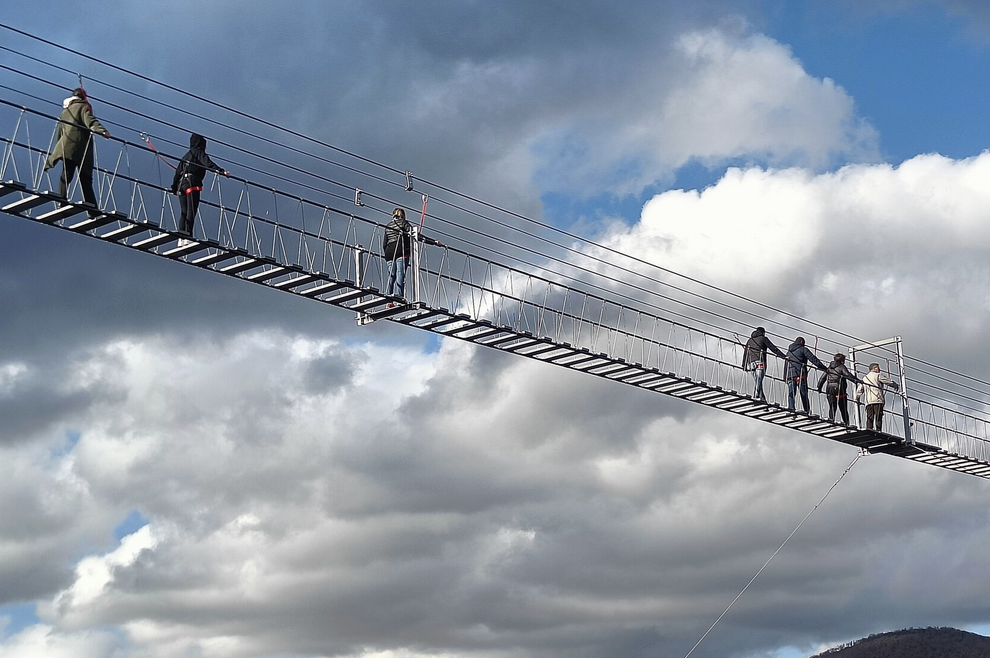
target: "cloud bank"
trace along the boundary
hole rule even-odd
[[[89,241],[6,223],[0,229],[0,476],[0,605],[37,604],[37,623],[8,624],[0,636],[0,656],[284,656],[529,658],[684,655],[855,456],[850,448],[694,409],[690,405],[449,341],[432,351],[402,328],[355,328],[349,315]],[[43,6],[32,20],[53,21],[63,42],[167,79],[193,56],[210,63],[184,85],[355,150],[410,168],[534,215],[541,214],[541,193],[634,195],[688,165],[736,166],[706,190],[669,190],[647,201],[638,222],[609,228],[605,240],[618,249],[871,338],[903,333],[910,351],[965,371],[985,370],[981,334],[989,304],[980,247],[986,228],[987,153],[959,161],[925,154],[894,166],[876,163],[878,137],[839,83],[809,75],[788,48],[739,22],[748,2],[632,3],[620,14],[609,6],[519,2],[499,5],[308,3],[275,15],[261,4],[218,3],[163,15],[141,3],[114,3],[114,22],[83,20],[91,9]],[[786,645],[810,649],[888,628],[986,621],[987,514],[983,481],[892,459],[869,457],[856,468],[699,649],[698,658],[764,655]],[[151,12],[170,46],[151,52],[119,36],[140,33]],[[119,536],[117,530],[136,514],[148,523]]]
[[[88,391],[96,401],[65,421],[20,481],[7,482],[7,499],[31,500],[39,480],[56,478],[66,500],[47,502],[53,520],[69,514],[68,531],[98,538],[134,508],[151,524],[65,571],[66,555],[25,545],[6,562],[56,574],[40,612],[44,622],[8,637],[9,651],[32,642],[107,644],[105,634],[79,635],[92,628],[117,627],[132,654],[415,656],[649,655],[685,652],[855,455],[849,448],[702,411],[679,412],[680,403],[449,341],[435,357],[410,348],[313,341],[277,334],[242,334],[220,346],[198,341],[179,352],[161,342],[111,344],[74,365],[65,380],[70,390]],[[793,306],[810,299],[874,333],[893,327],[938,360],[972,353],[964,327],[985,322],[986,288],[964,282],[981,254],[973,237],[986,230],[984,178],[990,154],[961,161],[923,155],[899,165],[853,165],[822,175],[803,170],[734,169],[706,191],[662,193],[646,204],[640,223],[612,236],[613,246]],[[987,615],[979,573],[990,573],[979,546],[988,540],[981,481],[889,458],[871,457],[860,464],[700,650],[703,656],[745,655],[766,646],[805,646],[866,633],[876,626],[963,622]],[[11,397],[28,384],[30,366],[7,364],[4,393]],[[784,251],[805,248],[800,257],[745,260],[753,250]],[[9,572],[3,590],[28,592],[29,573]],[[949,295],[969,313],[943,317],[934,302]],[[913,260],[899,256],[920,234],[932,236]],[[76,431],[79,441],[53,452],[53,440]]]

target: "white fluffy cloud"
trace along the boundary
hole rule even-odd
[[[763,35],[730,36],[719,30],[686,34],[679,40],[677,49],[685,64],[681,69],[684,80],[667,98],[658,116],[658,133],[663,136],[657,150],[676,166],[694,157],[706,163],[741,157],[751,159],[764,156],[771,164],[788,163],[820,168],[840,160],[859,160],[876,155],[877,133],[856,114],[853,99],[831,79],[815,79],[806,72],[787,47]]]
[[[112,632],[96,630],[89,630],[77,632],[61,632],[48,625],[37,624],[14,635],[0,645],[0,656],[6,658],[102,658],[122,655],[119,651],[121,646],[120,639]]]
[[[853,99],[830,79],[816,79],[806,72],[787,47],[763,35],[749,33],[741,26],[693,32],[679,36],[670,52],[657,56],[657,66],[641,64],[630,71],[627,88],[573,116],[551,137],[539,136],[537,150],[546,160],[539,180],[552,187],[589,194],[600,192],[635,193],[651,183],[670,177],[677,169],[693,159],[709,166],[736,160],[821,169],[841,161],[877,159],[877,132],[857,114]],[[621,105],[622,120],[615,119]]]
[[[76,567],[76,579],[70,588],[58,595],[55,601],[55,607],[77,608],[86,607],[99,597],[113,585],[115,569],[130,566],[140,556],[141,552],[154,548],[158,541],[153,533],[150,525],[145,525],[140,530],[124,537],[118,548],[103,556],[93,556],[82,559]]]
[[[950,359],[950,367],[959,368],[979,350],[984,328],[990,320],[990,298],[983,246],[990,237],[990,195],[984,183],[990,175],[990,152],[960,161],[937,155],[920,155],[896,166],[881,164],[847,165],[837,171],[817,174],[804,169],[767,170],[762,168],[730,169],[720,181],[705,190],[673,190],[656,196],[645,205],[639,224],[615,229],[610,238],[611,246],[668,268],[808,316],[852,333],[876,339],[890,335],[903,335],[909,351],[930,360],[935,356]],[[955,337],[950,345],[943,340],[947,332]]]

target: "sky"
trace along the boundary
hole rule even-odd
[[[341,310],[5,216],[0,217],[0,647],[0,658],[318,657],[367,658],[516,658],[685,656],[856,456],[856,449],[474,346],[382,323],[360,328]],[[985,120],[990,72],[990,7],[978,0],[788,0],[422,2],[299,0],[141,3],[109,0],[94,6],[56,0],[10,6],[1,22],[497,204],[636,256],[858,336],[903,336],[908,353],[985,379],[990,368],[984,339],[990,316],[986,246],[990,241],[990,124]],[[888,457],[863,457],[691,655],[700,658],[800,658],[870,634],[911,627],[952,626],[990,635],[990,511],[985,480]],[[0,29],[0,46],[34,49]],[[96,102],[97,117],[115,118]]]

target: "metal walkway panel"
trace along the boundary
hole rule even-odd
[[[70,204],[66,203],[53,210],[43,213],[37,217],[38,221],[49,223],[60,221],[95,208],[91,206],[88,208],[81,204]]]
[[[379,307],[387,303],[387,298],[376,294],[368,294],[369,299],[364,300],[348,306],[349,309],[358,312],[364,312],[369,309]]]
[[[247,280],[253,282],[262,283],[286,274],[287,268],[275,265],[268,269],[243,277]]]
[[[300,292],[304,296],[312,298],[317,298],[321,295],[332,293],[342,289],[346,287],[343,283],[332,281],[327,283],[316,286]]]
[[[497,327],[487,327],[471,334],[461,335],[457,332],[449,334],[457,338],[468,341],[478,343],[485,338],[489,337],[502,332],[503,330]]]
[[[245,259],[236,263],[223,267],[217,269],[220,273],[234,276],[263,266],[268,263],[264,259],[251,257],[246,257]]]
[[[208,255],[188,262],[191,264],[203,268],[209,268],[220,263],[234,258],[241,254],[235,251],[225,251],[221,250],[213,254]]]
[[[1,198],[10,194],[18,192],[24,193],[28,192],[28,188],[21,182],[13,180],[8,180],[6,181],[0,181],[0,198]]]
[[[409,310],[407,306],[396,306],[380,310],[368,314],[371,319],[376,320],[389,318],[403,313]]]
[[[131,246],[137,249],[150,250],[168,243],[177,241],[179,238],[166,232],[162,232],[157,235],[152,236],[138,242]]]
[[[347,302],[355,300],[367,294],[364,290],[358,289],[352,289],[348,291],[332,297],[323,298],[323,300],[335,305],[341,305]]]
[[[137,223],[133,223],[110,231],[106,233],[99,235],[100,239],[117,242],[121,242],[136,235],[146,232],[155,227],[149,225]]]
[[[62,201],[62,198],[49,192],[41,191],[43,192],[31,192],[26,196],[17,201],[12,202],[2,207],[2,211],[11,214],[18,214],[29,211],[46,203]]]
[[[171,258],[177,258],[190,255],[211,248],[208,243],[195,241],[181,246],[177,246],[163,252],[161,255]]]
[[[273,283],[271,287],[282,290],[290,290],[299,286],[305,285],[321,279],[320,275],[308,273],[301,273],[296,276],[287,279],[277,283]]]
[[[542,346],[530,351],[519,352],[525,356],[543,361],[550,359],[550,354],[554,352],[558,352],[562,349],[558,346],[553,344],[543,344]]]
[[[117,221],[127,220],[125,216],[115,213],[105,213],[95,217],[88,217],[82,221],[69,226],[62,227],[75,232],[82,233],[101,228]]]

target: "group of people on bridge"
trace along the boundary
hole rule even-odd
[[[77,170],[84,204],[90,217],[98,217],[100,213],[93,186],[94,154],[92,135],[99,134],[106,138],[110,138],[110,133],[95,116],[85,90],[80,86],[72,91],[71,95],[63,101],[63,110],[58,121],[55,137],[55,146],[46,161],[44,169],[49,170],[61,161],[63,169],[59,184],[59,197],[67,202],[71,183]],[[193,133],[190,137],[190,148],[176,166],[166,162],[175,169],[170,191],[179,197],[180,206],[179,233],[191,239],[206,174],[211,171],[230,178],[230,172],[216,164],[206,153],[207,139],[201,135]],[[439,241],[424,236],[407,221],[404,208],[394,208],[391,221],[385,227],[382,243],[382,256],[389,266],[384,292],[386,296],[404,297],[405,277],[413,247],[413,238],[428,245],[443,246]],[[183,247],[192,240],[179,239],[178,246]]]
[[[788,410],[795,411],[795,396],[800,395],[805,413],[810,413],[808,362],[824,372],[816,386],[820,393],[824,386],[829,406],[829,420],[834,421],[836,410],[840,412],[843,422],[849,425],[847,383],[857,383],[856,400],[866,395],[867,429],[881,430],[885,387],[899,388],[895,382],[881,373],[878,363],[870,364],[870,372],[861,380],[844,365],[845,356],[838,352],[829,366],[822,363],[806,345],[803,337],[797,337],[785,354],[770,341],[763,327],[758,327],[745,345],[742,367],[751,372],[754,380],[753,398],[766,402],[763,383],[766,372],[768,350],[785,361],[784,378],[788,386]],[[91,137],[95,133],[109,139],[110,134],[95,117],[86,92],[80,85],[64,101],[56,132],[55,146],[44,165],[46,171],[61,161],[63,166],[58,195],[67,201],[70,184],[77,170],[84,203],[91,218],[100,214],[93,186],[94,155]],[[181,215],[178,232],[191,238],[205,175],[209,171],[229,177],[231,173],[214,163],[206,153],[206,137],[193,133],[190,138],[190,148],[176,167],[170,191],[180,197]],[[385,229],[382,241],[382,256],[389,266],[384,292],[386,296],[404,297],[405,275],[413,249],[413,239],[432,245],[442,246],[440,242],[424,236],[407,221],[404,209],[396,207]],[[180,248],[189,241],[183,239],[179,243]]]
[[[79,173],[79,183],[88,215],[92,218],[100,214],[93,186],[94,156],[92,137],[94,133],[109,139],[110,133],[94,115],[88,96],[82,86],[73,90],[70,96],[63,101],[63,110],[56,125],[55,146],[46,161],[44,171],[52,168],[60,161],[64,164],[59,184],[59,196],[67,202],[70,185],[77,169]],[[206,139],[197,133],[190,136],[190,148],[176,166],[171,165],[175,170],[170,192],[180,197],[180,220],[178,232],[191,238],[203,183],[207,170],[229,177],[230,173],[212,161],[206,153]],[[189,241],[182,239],[179,243],[180,247]]]
[[[886,386],[898,391],[899,385],[886,375],[882,374],[878,363],[871,363],[867,374],[861,380],[846,367],[844,354],[836,352],[831,363],[826,365],[807,347],[803,337],[797,337],[785,353],[775,346],[767,336],[764,327],[757,327],[744,346],[742,368],[751,372],[754,382],[753,398],[767,402],[763,386],[766,373],[768,351],[785,361],[783,377],[788,387],[788,410],[795,411],[795,399],[799,394],[805,414],[810,414],[810,405],[808,379],[810,363],[822,372],[816,388],[820,394],[824,388],[829,407],[828,420],[834,422],[837,409],[844,424],[849,425],[848,398],[848,383],[856,383],[855,398],[857,405],[865,395],[866,413],[866,429],[881,432]]]

